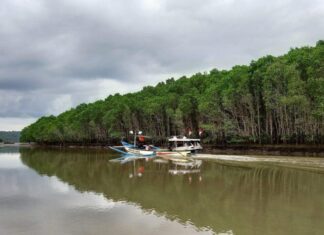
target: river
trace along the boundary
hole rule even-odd
[[[120,156],[107,150],[85,149],[51,149],[3,147],[0,150],[0,234],[31,234],[35,235],[52,234],[173,234],[297,234],[324,234],[324,159],[316,158],[260,157],[224,155],[214,156],[206,155],[201,157],[201,164],[193,169],[163,161],[141,159],[122,163],[110,161]]]

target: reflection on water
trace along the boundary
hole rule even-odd
[[[168,233],[186,234],[195,233],[254,234],[321,234],[324,229],[324,178],[323,174],[264,164],[236,163],[202,161],[198,167],[192,167],[167,161],[152,159],[148,161],[144,159],[126,162],[122,164],[109,161],[118,156],[110,152],[93,150],[60,150],[20,149],[20,161],[27,167],[11,168],[0,168],[0,234],[14,226],[16,229],[23,228],[34,234],[42,234],[42,229],[51,228],[52,234],[67,233],[71,234],[90,233],[103,234],[108,232],[133,234]],[[30,213],[29,220],[22,220],[26,213]],[[25,222],[19,225],[20,219]],[[34,218],[43,218],[38,221]]]

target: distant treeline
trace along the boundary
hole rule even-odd
[[[147,135],[154,137],[154,140],[161,140],[168,136],[186,134],[189,129],[193,131],[193,136],[197,136],[199,128],[204,130],[202,137],[204,142],[213,144],[232,143],[257,143],[278,144],[282,143],[311,144],[324,143],[324,41],[317,41],[316,47],[306,47],[291,49],[286,55],[277,57],[268,55],[252,62],[247,66],[235,66],[230,70],[221,70],[214,69],[207,73],[198,73],[188,78],[182,77],[176,80],[172,78],[158,84],[154,87],[150,86],[145,87],[139,92],[123,95],[117,94],[108,96],[105,100],[101,100],[90,104],[82,104],[57,116],[43,117],[33,124],[23,129],[20,140],[49,144],[60,144],[77,143],[81,144],[98,143],[106,143],[125,137],[129,137],[129,130],[141,130]]]
[[[19,142],[20,136],[20,132],[18,131],[0,131],[0,142],[15,143]]]

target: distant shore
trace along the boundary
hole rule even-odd
[[[0,143],[0,147],[14,147],[25,146],[23,147],[28,146],[26,147],[31,146],[34,144],[28,143]]]

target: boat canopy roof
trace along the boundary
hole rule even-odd
[[[167,141],[172,142],[187,142],[196,141],[200,141],[200,139],[194,139],[188,138],[184,136],[185,137],[179,137],[175,136],[171,138]]]

